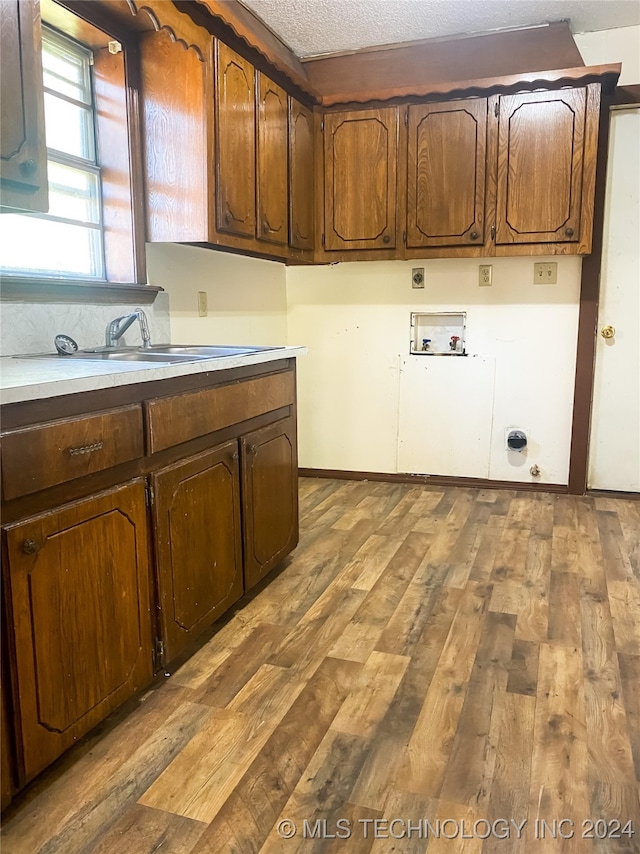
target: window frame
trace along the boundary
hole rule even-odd
[[[94,54],[93,79],[96,107],[96,133],[102,179],[102,214],[105,226],[104,234],[105,276],[104,280],[36,275],[2,275],[1,299],[54,302],[151,303],[162,288],[146,285],[145,230],[145,210],[141,126],[139,111],[140,68],[136,34],[99,2],[87,3],[80,0],[41,0],[42,22],[90,49]],[[115,121],[112,99],[115,92],[119,108]],[[109,42],[118,42],[122,50],[110,52]]]

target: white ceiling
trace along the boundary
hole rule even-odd
[[[241,0],[300,57],[351,50],[369,46],[492,31],[497,29],[514,28],[567,19],[574,34],[640,24],[640,0]]]

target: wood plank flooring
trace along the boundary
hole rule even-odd
[[[128,715],[119,713],[42,775],[8,812],[1,838],[3,854],[289,854],[300,852],[492,854],[611,854],[640,852],[640,502],[633,500],[311,479],[301,479],[301,544],[272,582],[241,607],[189,661],[144,695]]]

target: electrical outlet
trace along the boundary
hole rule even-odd
[[[207,294],[206,292],[200,291],[198,294],[198,315],[201,317],[205,317],[208,315]]]
[[[412,268],[412,289],[419,289],[425,287],[424,272],[424,268]]]
[[[479,265],[479,286],[492,286],[492,265]]]
[[[557,284],[557,262],[550,262],[548,263],[534,263],[534,284]]]

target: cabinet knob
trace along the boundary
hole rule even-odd
[[[565,235],[570,238],[571,237],[574,235],[574,229],[570,227],[569,227],[565,229]]]
[[[615,334],[615,329],[612,325],[607,325],[602,328],[601,333],[602,337],[606,339],[610,339],[614,338]]]
[[[37,162],[33,159],[27,159],[20,164],[19,169],[21,175],[25,177],[29,177],[35,174],[37,170]]]
[[[231,459],[235,462],[237,462],[239,458],[239,454],[238,451],[234,451],[231,456]]]
[[[37,553],[39,551],[40,547],[37,542],[31,539],[25,539],[22,546],[22,549],[24,553],[29,555]]]
[[[479,233],[476,231],[474,231],[470,233],[470,239],[473,240],[477,240],[479,237]]]
[[[383,243],[385,244],[389,244],[391,240],[391,237],[388,235],[384,235],[382,239]]]

